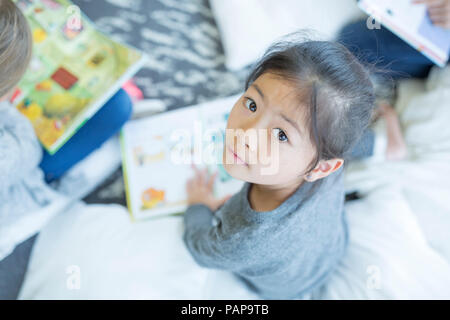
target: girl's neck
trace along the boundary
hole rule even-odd
[[[271,211],[277,208],[287,199],[303,184],[304,180],[299,181],[294,181],[286,184],[280,185],[269,185],[257,184],[251,183],[248,197],[249,202],[253,210],[261,212],[267,211]]]

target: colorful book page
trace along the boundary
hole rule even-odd
[[[50,154],[54,154],[60,147],[120,89],[121,85],[134,75],[144,62],[144,55],[137,50],[117,42],[95,29],[94,25],[69,0],[15,0],[16,4],[20,7],[28,19],[33,35],[33,56],[28,70],[16,89],[11,102],[31,121],[40,141]]]

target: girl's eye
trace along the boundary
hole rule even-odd
[[[283,142],[288,140],[287,136],[286,135],[283,130],[282,130],[278,128],[274,129],[273,128],[274,136],[277,138],[281,141]]]
[[[257,106],[256,108],[256,103],[252,100],[250,98],[246,98],[245,105],[245,106],[253,112],[256,112]]]

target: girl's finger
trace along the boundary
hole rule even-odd
[[[448,13],[448,8],[442,7],[437,7],[431,6],[433,7],[428,7],[427,10],[429,14],[444,14],[444,15]]]
[[[218,172],[217,171],[212,175],[210,177],[208,183],[208,188],[212,190],[214,185],[215,180],[217,176]]]
[[[449,11],[449,9],[445,7],[431,7],[427,8],[428,15],[444,15],[444,16],[448,15]]]
[[[198,172],[199,171],[196,165],[194,164],[196,163],[191,163],[191,168],[196,172]]]
[[[193,162],[191,166],[195,172],[195,179],[198,184],[202,184],[204,180],[203,174],[201,170],[200,170]]]
[[[447,22],[448,18],[444,15],[441,15],[438,14],[434,15],[430,15],[430,18],[434,25],[435,24],[445,24]]]
[[[446,21],[448,22],[439,23],[435,23],[434,25],[440,27],[444,29],[450,29],[450,22]]]
[[[413,0],[412,3],[415,4],[426,4],[428,6],[441,6],[445,4],[445,0]]]
[[[207,168],[204,168],[204,169],[200,171],[201,180],[204,185],[206,185],[207,184],[208,172]]]
[[[195,178],[197,185],[201,185],[203,183],[203,179],[201,171],[197,171],[196,174]]]

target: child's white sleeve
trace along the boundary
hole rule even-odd
[[[0,103],[0,175],[3,179],[0,179],[0,188],[2,189],[9,186],[26,175],[30,173],[30,171],[38,166],[42,158],[42,149],[38,141],[33,128],[28,119],[21,114],[17,109],[6,103]]]

